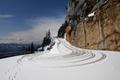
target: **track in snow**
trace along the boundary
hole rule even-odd
[[[27,61],[27,62],[29,61],[33,61],[33,63],[37,61],[37,63],[41,64],[41,66],[39,67],[44,68],[62,68],[73,67],[77,67],[81,66],[95,63],[105,59],[106,57],[106,55],[102,53],[98,52],[97,53],[91,50],[81,49],[73,46],[69,44],[66,40],[62,39],[55,39],[55,43],[56,42],[51,51],[45,53],[45,52],[38,53],[30,55],[26,55],[22,57],[22,58],[18,60],[18,63],[23,63]]]

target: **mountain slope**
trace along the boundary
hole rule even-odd
[[[119,80],[120,78],[120,68],[119,70],[120,65],[119,60],[120,62],[120,52],[102,51],[89,50],[77,48],[69,44],[66,40],[62,39],[55,39],[55,44],[51,50],[49,51],[39,52],[35,54],[26,55],[15,57],[4,59],[0,60],[0,79],[5,80],[41,80],[39,79],[46,80],[81,80],[79,79],[86,80]]]

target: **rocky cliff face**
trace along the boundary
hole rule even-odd
[[[64,31],[66,34],[66,39],[72,44],[78,47],[92,49],[98,49],[109,50],[113,50],[120,51],[120,0],[69,0],[68,2],[68,6],[66,20],[67,26],[64,26]]]

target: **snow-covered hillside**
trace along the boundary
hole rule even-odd
[[[66,40],[58,38],[55,39],[55,44],[51,50],[50,51],[38,52],[37,52],[34,54],[19,56],[0,60],[0,80],[119,80],[120,78],[120,56],[120,52],[105,51],[93,50],[89,50],[77,48],[69,44]]]

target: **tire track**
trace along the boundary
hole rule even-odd
[[[60,54],[60,53],[64,53],[64,49],[62,50],[61,46],[65,46],[63,47],[70,51],[69,53],[60,55],[55,54],[57,55],[53,56],[48,56],[51,54],[42,54],[43,56],[40,55],[40,54],[36,55],[32,56],[34,55],[28,55],[24,56],[16,62],[21,63],[25,61],[34,61],[39,59],[37,57],[39,56],[40,60],[38,64],[44,62],[45,60],[45,62],[42,66],[41,64],[41,68],[65,68],[78,67],[88,65],[99,62],[100,61],[104,60],[107,56],[105,54],[101,53],[98,52],[98,53],[91,50],[81,49],[80,47],[80,49],[73,46],[67,43],[65,40],[61,39],[55,39],[57,40],[56,42],[56,46],[59,53]],[[47,65],[48,62],[50,65]]]

